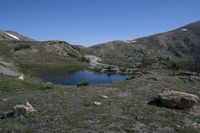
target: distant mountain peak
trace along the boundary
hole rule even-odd
[[[16,32],[12,31],[8,31],[0,30],[0,40],[3,41],[35,41],[35,40],[28,37],[22,35]]]

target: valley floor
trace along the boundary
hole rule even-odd
[[[200,103],[192,108],[184,110],[171,109],[157,105],[150,105],[149,102],[156,98],[158,93],[159,93],[165,88],[187,92],[195,94],[200,97],[200,84],[198,83],[191,82],[185,77],[179,76],[178,72],[173,72],[165,70],[152,70],[132,80],[119,82],[111,84],[97,86],[79,87],[72,87],[57,85],[55,85],[34,79],[27,79],[22,82],[11,77],[0,76],[0,112],[5,112],[12,109],[14,105],[30,102],[38,111],[22,118],[14,118],[0,119],[0,133],[9,132],[34,132],[44,133],[53,132],[62,133],[60,132],[85,133],[91,132],[98,133],[114,133],[137,132],[158,132],[163,133],[167,132],[194,133],[200,132]],[[159,76],[159,80],[153,80],[154,76]],[[100,102],[102,105],[95,105],[94,102]]]

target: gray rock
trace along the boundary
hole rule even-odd
[[[102,98],[108,99],[109,97],[105,95],[101,95]]]
[[[187,76],[198,76],[200,74],[193,72],[183,72],[179,74],[182,74],[180,75]]]
[[[189,114],[195,116],[196,117],[200,117],[200,106],[196,106],[194,107],[190,110]]]
[[[31,106],[28,102],[24,105],[18,105],[14,106],[14,115],[17,116],[23,116],[28,114],[32,112],[35,112],[37,110],[33,108],[32,105]]]
[[[159,81],[160,79],[160,77],[158,76],[152,76],[150,79],[155,81]]]
[[[191,82],[199,82],[200,80],[198,76],[190,76],[189,79]]]
[[[102,103],[100,102],[93,102],[94,105],[100,106]]]
[[[9,100],[5,98],[4,99],[0,99],[0,101],[1,101],[5,102]]]
[[[158,95],[158,98],[164,106],[169,107],[177,108],[182,109],[189,108],[195,105],[195,103],[196,105],[199,99],[197,95],[196,97],[196,95],[183,92],[170,90],[164,90],[163,92]]]

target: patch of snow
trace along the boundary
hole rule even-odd
[[[182,29],[182,31],[188,31],[188,29]]]
[[[6,34],[13,38],[17,40],[20,40],[18,37],[7,32],[6,33]]]
[[[128,40],[126,41],[124,42],[126,43],[136,43],[136,40]]]
[[[100,102],[93,102],[94,105],[100,106],[102,103]]]
[[[134,43],[138,42],[135,40],[130,41],[133,43]]]
[[[24,75],[23,74],[17,78],[20,80],[24,80]]]

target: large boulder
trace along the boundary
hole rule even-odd
[[[197,104],[199,98],[197,98],[199,97],[193,94],[183,92],[170,90],[164,90],[163,92],[158,95],[158,98],[164,106],[169,107],[182,109],[189,108],[195,105],[196,104]]]

